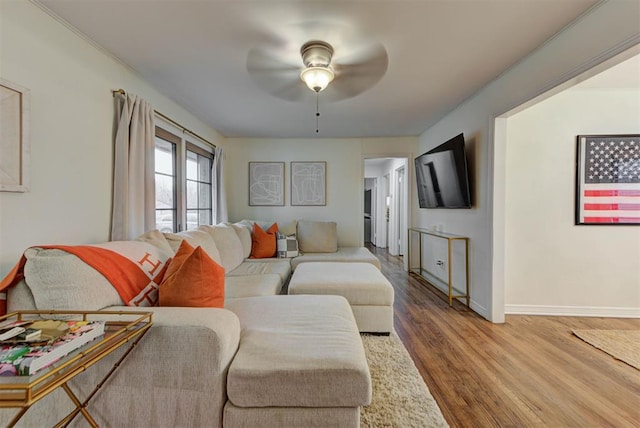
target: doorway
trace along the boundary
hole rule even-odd
[[[629,234],[598,235],[597,241],[585,228],[576,228],[573,223],[576,207],[565,202],[574,198],[576,136],[588,128],[592,134],[616,133],[623,134],[637,123],[637,101],[639,50],[637,46],[521,105],[495,118],[494,125],[493,216],[493,280],[491,321],[504,322],[505,314],[600,316],[622,317],[637,313],[637,307],[630,307],[627,300],[614,298],[637,292],[637,276],[631,279],[622,271],[609,275],[616,283],[617,293],[611,293],[596,276],[611,267],[606,258],[610,254],[616,254],[616,262],[623,266],[637,262],[637,241],[629,243]],[[521,224],[528,218],[519,214],[532,212],[526,208],[528,203],[541,200],[540,194],[544,195],[544,204],[535,205],[536,223],[546,225],[538,230],[534,240],[522,236],[528,229]],[[536,180],[536,188],[530,189],[524,182],[540,172],[541,159],[530,156],[526,157],[526,170],[522,167],[527,141],[541,141],[543,145],[536,145],[536,156],[545,155],[543,181]],[[545,266],[544,273],[554,273],[541,281],[539,271],[523,275],[532,264],[539,264],[542,258]],[[545,242],[550,238],[563,246],[541,249],[537,242]],[[531,131],[544,124],[545,136],[541,140]],[[602,104],[607,101],[607,116],[595,107]],[[522,189],[526,189],[527,198],[514,197],[522,194]],[[573,254],[571,259],[564,258],[564,254]],[[555,181],[549,184],[547,177],[553,177]],[[558,181],[569,186],[557,186]],[[551,187],[553,192],[544,193]],[[556,282],[558,277],[566,280]]]
[[[405,174],[405,166],[396,169],[396,189],[395,193],[397,196],[397,215],[396,228],[397,226],[396,242],[393,243],[397,245],[396,251],[399,256],[403,256],[404,254],[406,230],[406,197]]]
[[[409,223],[409,213],[410,195],[408,191],[409,163],[409,156],[400,156],[396,157],[374,158],[364,159],[364,191],[371,190],[371,206],[369,211],[369,196],[366,192],[363,206],[364,242],[369,242],[377,248],[388,248],[390,254],[396,256],[404,256],[406,246],[406,229]],[[370,233],[369,235],[368,217],[371,221]]]

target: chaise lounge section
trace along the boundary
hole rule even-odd
[[[239,317],[241,325],[241,336],[239,348],[229,368],[227,387],[228,400],[224,412],[225,427],[336,427],[359,426],[359,408],[370,403],[372,390],[369,370],[356,324],[347,301],[339,296],[272,296],[241,299],[231,301],[227,307]]]

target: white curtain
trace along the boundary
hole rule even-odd
[[[138,96],[126,94],[115,98],[118,100],[117,110],[119,114],[115,142],[114,177],[112,212],[111,240],[127,240],[132,239],[149,230],[155,229],[155,178],[154,139],[155,135],[154,110],[152,106]]]
[[[212,194],[215,210],[215,217],[213,223],[216,224],[228,221],[228,214],[224,181],[224,177],[223,164],[224,160],[223,149],[220,147],[215,147],[214,160],[212,167]]]

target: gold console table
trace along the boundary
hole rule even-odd
[[[468,307],[470,302],[469,289],[469,269],[468,250],[469,238],[432,230],[420,228],[409,228],[408,233],[408,254],[409,272],[417,275],[429,284],[440,291],[444,292],[448,297],[449,305],[452,306],[454,299],[465,299]],[[431,236],[447,241],[447,277],[448,279],[446,283],[431,272],[423,267],[423,235]],[[464,275],[465,279],[464,290],[464,294],[453,294],[456,292],[463,293],[453,285],[453,246],[456,241],[462,242],[464,246]],[[412,237],[418,236],[418,262],[416,267],[414,262],[413,264],[412,255],[413,244]],[[439,285],[443,285],[442,289]]]

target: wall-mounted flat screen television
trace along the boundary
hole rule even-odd
[[[470,188],[465,151],[465,143],[464,136],[462,133],[416,158],[415,165],[419,203],[420,208],[471,208]]]

